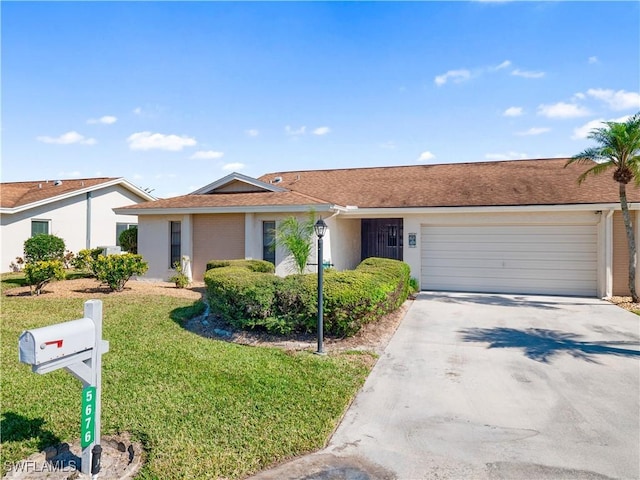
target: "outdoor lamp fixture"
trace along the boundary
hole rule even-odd
[[[317,329],[317,350],[316,354],[320,355],[324,355],[325,353],[323,346],[323,237],[325,234],[328,227],[321,217],[314,225],[314,229],[318,239],[318,253],[317,257],[318,273],[318,286]]]

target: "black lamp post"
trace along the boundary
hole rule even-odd
[[[323,346],[323,237],[328,227],[321,217],[314,225],[314,229],[318,239],[318,253],[317,257],[318,271],[318,291],[317,324],[317,336],[318,342],[316,354],[321,355],[325,354]]]

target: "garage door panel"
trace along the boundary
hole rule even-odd
[[[489,252],[514,252],[518,254],[535,253],[562,253],[583,252],[593,254],[597,251],[597,243],[593,242],[575,243],[562,243],[540,242],[525,244],[515,244],[505,243],[504,241],[491,243],[481,243],[473,242],[473,247],[470,248],[469,242],[461,242],[459,238],[455,241],[450,241],[434,244],[431,238],[429,245],[424,245],[423,250],[423,254],[438,254],[446,252],[463,254],[468,251],[473,253],[478,251]]]
[[[589,280],[589,275],[592,270],[586,269],[548,269],[532,268],[528,269],[506,268],[469,267],[449,268],[440,268],[436,267],[428,271],[429,275],[435,279],[442,276],[451,277],[465,277],[479,279],[479,280],[490,279],[508,278],[510,281],[516,279],[539,279],[545,281],[554,281],[558,280],[579,281],[581,276],[585,276],[585,280]]]
[[[567,286],[550,286],[545,282],[518,281],[514,280],[509,291],[505,291],[503,282],[486,282],[479,287],[475,282],[466,282],[459,278],[453,278],[448,281],[444,279],[439,283],[440,287],[432,290],[441,291],[461,291],[485,293],[529,293],[547,295],[564,295],[593,296],[593,288],[590,282],[578,283]]]
[[[535,249],[529,249],[525,251],[503,248],[496,244],[495,248],[490,249],[482,249],[482,257],[489,259],[503,259],[507,260],[522,259],[538,260],[539,259],[556,259],[561,260],[565,259],[569,261],[587,259],[592,260],[596,252],[596,246],[589,246],[570,248],[558,248],[550,249],[546,246],[539,246]],[[479,253],[478,249],[472,250],[466,247],[451,250],[443,248],[436,249],[434,248],[424,249],[422,257],[430,260],[439,259],[462,259],[477,258]]]
[[[422,287],[429,290],[450,290],[488,292],[557,294],[594,296],[596,292],[597,266],[597,231],[595,225],[549,225],[543,226],[535,225],[425,226],[421,227]]]
[[[545,234],[556,235],[568,235],[581,234],[592,235],[594,224],[586,225],[519,225],[514,231],[514,225],[496,225],[454,226],[423,226],[429,229],[431,235],[468,235],[471,227],[475,235],[489,234],[506,235],[518,234],[524,230],[534,233],[536,232]]]
[[[475,244],[486,244],[507,243],[515,245],[521,244],[524,245],[536,244],[541,242],[547,244],[557,244],[592,243],[592,236],[583,234],[570,236],[564,235],[550,235],[542,233],[516,233],[508,235],[500,234],[478,234],[474,233],[473,240]],[[435,241],[446,243],[456,243],[460,242],[460,235],[438,235],[433,237]]]
[[[584,270],[591,271],[598,267],[593,258],[575,259],[569,261],[565,261],[545,259],[507,259],[497,258],[491,259],[486,257],[481,259],[475,258],[434,258],[429,261],[430,268],[435,271],[439,268],[459,268],[466,269],[481,268],[492,269],[539,270],[557,270],[561,268],[568,270]]]

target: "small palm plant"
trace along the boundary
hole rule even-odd
[[[184,288],[189,285],[189,278],[184,272],[180,262],[176,261],[173,266],[176,273],[167,280],[176,284],[176,288]]]
[[[303,273],[307,265],[312,252],[315,217],[315,212],[310,211],[306,220],[300,220],[295,217],[288,217],[279,224],[275,234],[275,244],[287,250],[293,257],[297,273]]]

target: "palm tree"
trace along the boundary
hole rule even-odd
[[[309,211],[306,220],[301,220],[292,216],[285,219],[279,224],[278,228],[275,232],[275,245],[281,246],[292,255],[297,272],[301,274],[304,272],[312,252],[315,215],[315,211]]]
[[[598,175],[613,168],[613,178],[619,185],[619,194],[629,250],[629,276],[628,281],[633,303],[640,302],[635,285],[637,255],[635,239],[631,217],[629,211],[626,193],[626,185],[634,179],[635,185],[640,185],[640,111],[624,122],[603,122],[605,126],[594,129],[589,133],[588,138],[596,141],[599,145],[585,150],[567,161],[565,167],[573,163],[586,164],[591,166],[578,177],[578,183],[582,183],[589,175]]]

